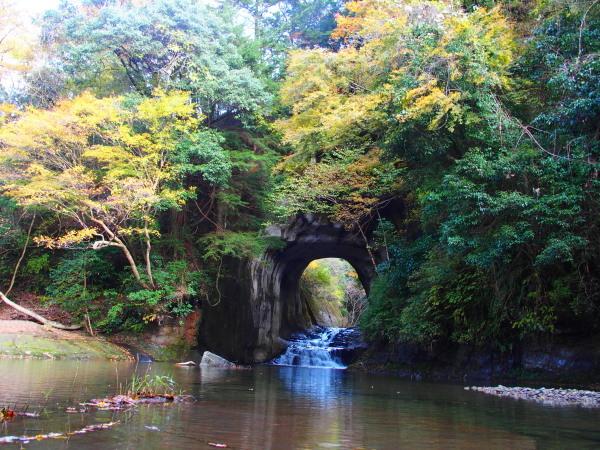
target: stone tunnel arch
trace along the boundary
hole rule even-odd
[[[287,247],[278,257],[283,263],[278,267],[281,272],[280,281],[280,298],[283,310],[281,329],[283,337],[293,331],[297,331],[299,326],[307,326],[306,321],[298,321],[299,314],[305,316],[307,311],[289,310],[293,308],[305,308],[300,289],[300,282],[302,274],[312,261],[327,258],[339,258],[348,262],[356,272],[364,290],[368,294],[375,273],[373,263],[368,252],[363,248],[341,244],[303,243],[296,243]]]
[[[367,295],[375,275],[375,265],[383,260],[382,253],[369,251],[363,239],[346,231],[340,224],[331,222],[323,216],[308,214],[297,217],[286,227],[271,226],[266,230],[269,235],[284,239],[285,247],[279,251],[271,250],[257,259],[231,259],[226,262],[228,276],[221,279],[219,283],[221,298],[217,305],[204,308],[203,318],[200,329],[200,346],[232,360],[243,362],[263,362],[277,355],[286,346],[282,340],[291,333],[312,325],[308,312],[300,294],[299,286],[301,274],[311,261],[324,258],[340,258],[346,260],[355,269]]]

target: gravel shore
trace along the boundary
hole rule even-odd
[[[500,397],[506,397],[520,400],[535,401],[550,406],[579,406],[589,408],[595,408],[600,407],[600,392],[584,390],[570,389],[539,388],[539,389],[520,387],[507,387],[499,385],[495,387],[479,387],[475,386],[469,387],[465,387],[465,390],[470,390]]]

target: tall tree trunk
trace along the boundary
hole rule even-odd
[[[374,256],[368,241],[367,237],[364,232],[363,228],[360,223],[357,220],[356,224],[362,237],[365,244],[365,247],[371,260],[371,262],[375,271],[377,270],[377,264]]]
[[[34,214],[30,225],[28,231],[27,238],[25,243],[21,254],[14,269],[10,284],[5,294],[9,294],[13,287],[15,282],[19,267],[25,255],[30,238],[32,230],[36,216],[36,214]]]
[[[149,284],[152,288],[156,288],[153,278],[150,256],[151,252],[151,241],[147,225],[144,230],[145,234],[146,242],[145,241],[146,249],[144,257],[146,266],[146,271],[149,280]]]
[[[125,244],[119,239],[115,238],[113,245],[117,246],[117,247],[121,248],[125,256],[129,263],[133,273],[136,280],[144,289],[153,290],[152,286],[149,285],[142,280],[133,256]]]

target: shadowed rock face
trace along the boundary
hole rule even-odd
[[[271,226],[266,230],[269,235],[282,238],[287,244],[283,250],[268,252],[258,259],[229,260],[225,262],[229,276],[220,281],[221,301],[217,306],[205,308],[204,320],[200,328],[201,346],[231,360],[243,362],[262,362],[272,358],[284,349],[285,343],[281,340],[292,333],[312,326],[311,314],[301,297],[299,287],[301,274],[311,261],[324,258],[342,258],[348,261],[356,271],[368,294],[375,272],[374,263],[382,262],[382,254],[376,252],[370,257],[363,238],[346,232],[342,226],[317,215],[298,216],[288,227]]]

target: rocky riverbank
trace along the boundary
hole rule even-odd
[[[384,342],[371,343],[367,351],[350,367],[355,370],[380,371],[390,371],[414,378],[425,378],[469,381],[490,380],[497,382],[521,384],[532,382],[575,387],[597,386],[600,381],[600,335],[581,338],[560,336],[540,342],[521,342],[512,348],[502,351],[494,346],[444,345],[424,347],[408,343],[391,344]]]
[[[579,406],[587,408],[600,408],[600,392],[585,390],[569,389],[541,388],[537,389],[522,387],[507,387],[499,385],[495,387],[479,387],[475,386],[469,387],[465,387],[465,390],[480,392],[490,395],[528,401],[532,401],[544,404],[550,406]]]

